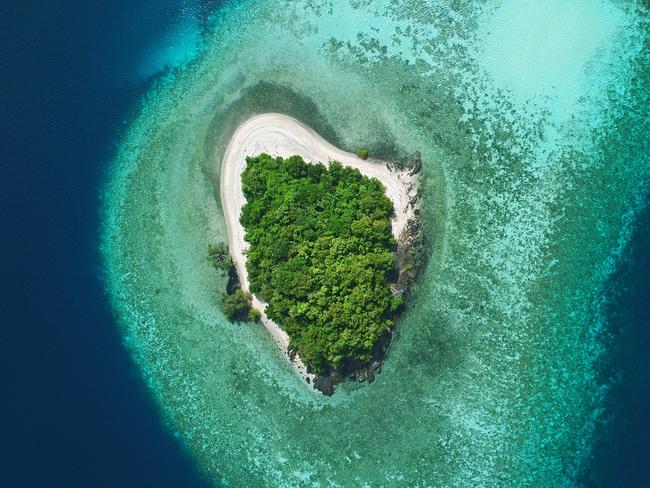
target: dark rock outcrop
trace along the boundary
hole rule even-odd
[[[334,386],[331,381],[331,378],[327,376],[316,376],[314,379],[314,388],[320,391],[325,395],[330,396],[334,393]]]

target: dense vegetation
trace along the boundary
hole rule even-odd
[[[222,310],[229,320],[244,320],[248,318],[252,319],[254,315],[253,309],[250,307],[249,298],[245,292],[239,287],[232,293],[223,295]]]
[[[229,320],[244,320],[246,319],[255,320],[259,318],[259,313],[250,306],[250,297],[241,289],[233,261],[226,244],[221,243],[214,245],[208,245],[208,260],[213,267],[222,274],[227,274],[229,279],[226,293],[222,297],[221,308],[223,312]]]
[[[213,267],[218,271],[223,272],[228,272],[234,264],[227,245],[223,243],[219,243],[215,245],[209,244],[208,247],[208,260]]]
[[[263,154],[254,158],[247,158],[247,166],[242,175],[243,191],[247,201],[242,210],[241,222],[246,231],[246,239],[250,244],[247,261],[250,289],[268,303],[267,313],[270,318],[283,326],[291,338],[291,345],[319,374],[352,363],[363,363],[371,360],[374,347],[392,324],[392,316],[402,302],[389,291],[389,275],[395,270],[394,251],[396,244],[391,234],[390,219],[394,211],[392,203],[385,195],[382,184],[336,162],[328,168],[321,164],[307,164],[298,156],[282,159]]]

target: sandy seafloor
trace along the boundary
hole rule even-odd
[[[611,341],[606,312],[611,297],[607,285],[625,257],[645,195],[648,172],[648,34],[647,13],[640,2],[506,0],[486,3],[333,1],[245,2],[218,10],[202,37],[201,52],[183,68],[171,72],[152,88],[122,141],[105,188],[103,246],[109,295],[126,342],[167,422],[215,486],[573,486],[585,478],[599,432],[609,417],[607,395],[617,376],[605,373]],[[227,323],[218,311],[218,292],[225,285],[204,260],[207,243],[226,239],[218,192],[219,163],[227,142],[239,123],[255,113],[278,111],[299,119],[337,146],[349,150],[363,145],[387,161],[419,149],[425,165],[425,213],[430,261],[408,305],[382,375],[371,385],[344,385],[331,399],[314,395],[291,370],[261,327]]]

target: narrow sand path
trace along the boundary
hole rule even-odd
[[[255,116],[242,123],[234,133],[226,149],[222,163],[220,181],[220,195],[227,229],[229,246],[241,283],[242,289],[249,291],[249,285],[245,263],[247,258],[244,253],[248,246],[244,239],[245,232],[239,221],[240,213],[245,201],[241,184],[241,175],[246,165],[246,156],[256,156],[262,153],[284,157],[299,155],[307,162],[328,164],[333,160],[341,162],[345,166],[356,168],[365,176],[377,178],[385,186],[387,196],[392,200],[395,210],[395,216],[392,222],[392,232],[397,239],[413,214],[414,209],[408,203],[417,190],[417,177],[409,175],[407,171],[391,171],[382,161],[364,160],[353,154],[343,151],[329,143],[312,130],[289,116],[273,113],[268,113]],[[264,311],[266,304],[254,295],[252,306],[262,314],[262,322],[273,337],[281,350],[286,353],[290,338],[281,328],[267,317]],[[307,375],[305,366],[297,355],[294,363],[301,375],[313,379],[313,375]]]

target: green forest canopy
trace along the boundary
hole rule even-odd
[[[298,155],[284,159],[262,154],[247,158],[247,165],[242,175],[243,190],[246,200],[240,219],[246,231],[245,238],[250,244],[247,254],[247,267],[251,290],[268,303],[267,313],[270,318],[283,326],[290,337],[291,345],[319,374],[341,366],[352,360],[366,362],[371,359],[374,346],[393,323],[392,316],[402,301],[391,294],[388,279],[395,265],[393,252],[397,243],[392,236],[390,219],[394,212],[392,202],[386,197],[383,185],[377,180],[363,176],[359,171],[334,162],[327,168],[321,164],[307,164]]]

